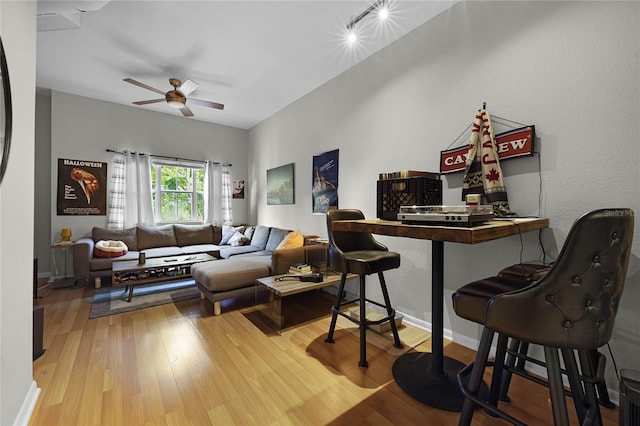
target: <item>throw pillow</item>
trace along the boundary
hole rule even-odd
[[[255,227],[253,226],[249,226],[245,229],[244,233],[245,237],[249,240],[251,240],[253,236],[255,229]]]
[[[302,247],[304,243],[304,237],[299,230],[289,232],[276,248],[277,249]]]
[[[222,238],[220,242],[220,245],[225,245],[229,244],[229,241],[233,235],[237,232],[242,231],[243,227],[241,226],[237,227],[233,227],[225,225],[223,225],[222,230]]]
[[[94,256],[104,258],[118,257],[127,254],[128,248],[124,242],[120,241],[110,241],[100,240],[95,244],[94,249]]]
[[[247,239],[245,235],[238,231],[233,234],[233,236],[229,239],[228,244],[232,246],[240,246],[245,245],[248,241],[249,243],[249,239]]]

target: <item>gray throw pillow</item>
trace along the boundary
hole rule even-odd
[[[288,230],[277,228],[272,228],[265,249],[268,251],[272,251],[276,249],[278,245],[282,242],[285,237],[290,231]]]
[[[258,248],[260,250],[265,250],[269,236],[271,228],[259,225],[255,229],[251,241],[251,245]]]

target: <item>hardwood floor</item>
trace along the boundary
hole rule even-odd
[[[249,320],[254,311],[253,300],[236,300],[223,306],[223,314],[216,317],[207,314],[199,298],[91,320],[87,319],[94,289],[86,287],[63,289],[41,289],[36,304],[43,305],[45,318],[44,339],[45,354],[33,363],[34,380],[42,390],[29,425],[307,425],[402,424],[457,425],[457,413],[441,411],[419,403],[404,393],[393,380],[391,369],[395,357],[368,345],[369,369],[358,368],[358,339],[348,332],[336,330],[334,345],[323,343],[329,324],[328,315],[303,322],[278,335]],[[531,425],[552,425],[548,393],[546,389],[516,377],[512,382],[510,413]],[[466,363],[473,359],[473,351],[450,342],[445,349],[446,354]],[[474,416],[474,425],[507,424],[478,411]],[[605,425],[618,425],[618,411],[601,408]],[[428,341],[415,349],[430,352]],[[325,301],[317,305],[328,313]]]

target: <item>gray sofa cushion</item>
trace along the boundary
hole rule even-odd
[[[264,227],[266,226],[257,225],[254,230],[250,245],[256,247],[260,250],[265,250],[271,229],[270,227]]]
[[[250,253],[261,251],[261,249],[252,245],[247,246],[220,246],[220,258],[227,259],[233,256],[241,254]]]
[[[177,245],[181,247],[192,245],[205,244],[213,244],[213,230],[212,226],[208,224],[204,225],[189,225],[175,224],[174,229]]]
[[[172,256],[177,256],[186,255],[185,250],[179,247],[175,246],[166,246],[164,247],[158,247],[141,250],[139,251],[144,252],[147,258],[152,258]]]
[[[153,248],[165,247],[178,245],[176,239],[173,225],[165,225],[163,226],[138,226],[137,231],[137,238],[138,250],[143,250]]]
[[[221,291],[225,291],[238,288],[255,285],[255,280],[269,275],[271,260],[268,256],[260,256],[256,257],[245,257],[238,259],[219,260],[197,263],[191,266],[191,274],[196,281],[208,289],[213,292]]]
[[[275,250],[285,237],[290,231],[285,229],[277,228],[272,228],[265,248],[267,251],[271,251]]]
[[[128,260],[137,260],[139,255],[139,251],[129,251],[128,253],[122,256],[114,258],[103,258],[93,257],[90,263],[90,272],[99,271],[108,271],[108,273],[103,275],[110,275],[110,270],[111,272],[113,262]]]
[[[116,241],[123,241],[128,247],[129,251],[133,251],[137,250],[137,236],[135,227],[127,229],[121,230],[114,230],[98,227],[94,227],[92,230],[92,237],[93,241],[97,243],[98,241],[103,240],[107,241],[111,240]]]

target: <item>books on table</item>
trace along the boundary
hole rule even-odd
[[[306,264],[299,263],[290,266],[289,271],[290,274],[307,274],[312,272],[312,269],[310,265]]]

